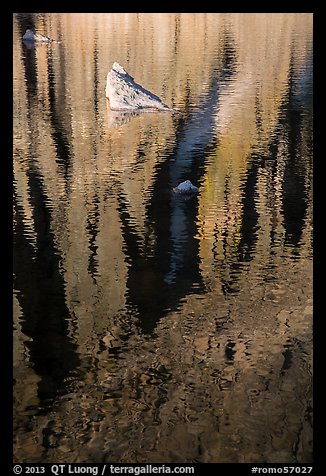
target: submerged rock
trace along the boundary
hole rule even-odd
[[[186,180],[178,185],[177,187],[173,188],[173,191],[177,193],[186,194],[191,194],[198,193],[199,191],[199,189],[195,186],[192,184],[190,180]]]
[[[35,33],[31,30],[29,29],[28,28],[23,36],[23,40],[26,41],[30,42],[49,43],[53,43],[51,42],[59,43],[59,42],[51,38],[38,33]]]
[[[107,76],[106,91],[106,96],[110,102],[110,108],[113,110],[126,110],[149,109],[163,110],[166,111],[175,112],[175,111],[162,102],[160,98],[151,92],[147,90],[135,82],[133,78],[115,61]]]

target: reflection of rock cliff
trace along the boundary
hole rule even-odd
[[[223,280],[228,283],[227,289],[235,289],[233,277],[238,273],[234,267],[225,266],[226,262],[238,262],[236,266],[241,270],[241,261],[251,258],[257,242],[263,240],[265,252],[273,245],[272,237],[277,237],[278,246],[284,241],[284,228],[292,225],[287,209],[292,202],[284,199],[284,209],[280,200],[286,188],[295,189],[283,181],[284,174],[296,151],[296,162],[301,161],[300,157],[306,154],[307,138],[299,134],[302,121],[308,119],[298,114],[293,123],[292,136],[284,137],[278,143],[279,131],[289,108],[293,107],[289,101],[289,95],[294,102],[297,96],[290,95],[294,84],[304,85],[307,91],[311,90],[308,73],[312,71],[311,64],[311,17],[279,15],[258,15],[246,15],[246,22],[241,15],[229,16],[235,46],[237,59],[232,78],[221,87],[216,107],[215,120],[218,142],[207,158],[206,169],[199,206],[202,270],[205,281],[211,284],[211,277],[215,281],[217,275],[210,273],[214,262],[224,263],[224,267],[219,267],[219,272],[223,271]],[[300,180],[295,179],[298,196],[305,197],[300,213],[302,217],[308,215],[307,204],[309,198],[303,186],[299,194]],[[307,161],[301,166],[308,171],[310,166]],[[295,34],[299,29],[305,32],[304,36]],[[298,211],[293,207],[292,216],[298,216]],[[256,43],[256,35],[265,40]],[[266,254],[265,258],[268,262],[271,258]],[[242,186],[246,176],[246,187]],[[275,254],[282,251],[280,246]],[[297,229],[297,237],[302,232]],[[262,233],[258,239],[256,233]],[[254,65],[264,65],[258,68]],[[308,124],[307,131],[312,126]],[[254,29],[255,35],[250,34]]]
[[[18,462],[45,461],[132,461],[185,462],[241,461],[254,462],[309,461],[310,416],[309,389],[310,320],[309,263],[311,240],[311,170],[307,159],[311,154],[309,116],[294,115],[289,130],[282,122],[291,109],[291,86],[303,102],[309,74],[300,80],[311,37],[310,16],[287,14],[280,23],[275,15],[242,15],[132,14],[35,16],[35,28],[66,40],[63,48],[37,48],[22,52],[22,29],[15,20],[14,77],[14,143],[15,233],[24,270],[18,269],[15,303],[15,361],[16,457]],[[184,116],[110,112],[110,129],[104,121],[108,101],[103,100],[108,61],[112,64],[116,57],[145,86],[185,112]],[[55,410],[39,415],[45,393],[38,395],[48,377],[47,359],[52,361],[56,377],[53,394],[70,390],[69,395],[54,400]],[[172,187],[189,177],[202,191],[187,203],[170,193]],[[60,348],[45,349],[41,360],[42,336],[55,335]],[[156,332],[153,340],[142,332],[145,327]],[[206,295],[189,295],[190,291],[201,293],[204,279]],[[52,302],[60,313],[47,309]],[[39,275],[26,278],[37,267]],[[125,41],[115,42],[118,33]],[[256,31],[261,41],[254,41]]]

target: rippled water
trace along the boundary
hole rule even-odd
[[[14,161],[14,450],[16,462],[312,462],[311,360],[312,312],[312,14],[89,14],[14,14]],[[174,115],[162,113],[130,114],[113,113],[105,96],[106,74],[116,60],[140,83],[182,113]],[[32,47],[21,40],[28,27],[62,42]],[[187,178],[200,188],[200,193],[187,201],[173,194],[171,188]]]

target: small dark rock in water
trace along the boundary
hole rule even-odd
[[[199,189],[195,186],[192,184],[190,180],[186,180],[178,185],[177,187],[173,188],[173,191],[177,193],[189,194],[198,193],[199,191]]]

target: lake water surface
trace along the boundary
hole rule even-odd
[[[196,462],[307,463],[312,461],[312,15],[308,14],[15,14],[13,18],[14,118],[14,453],[16,462],[122,462],[187,463]],[[114,61],[119,62],[139,83],[162,98],[165,103],[180,110],[181,114],[149,113],[129,115],[111,112],[105,94],[106,76]],[[27,27],[62,42],[36,46],[25,45],[21,38]],[[186,200],[174,195],[171,189],[186,178],[199,187],[201,193]]]

